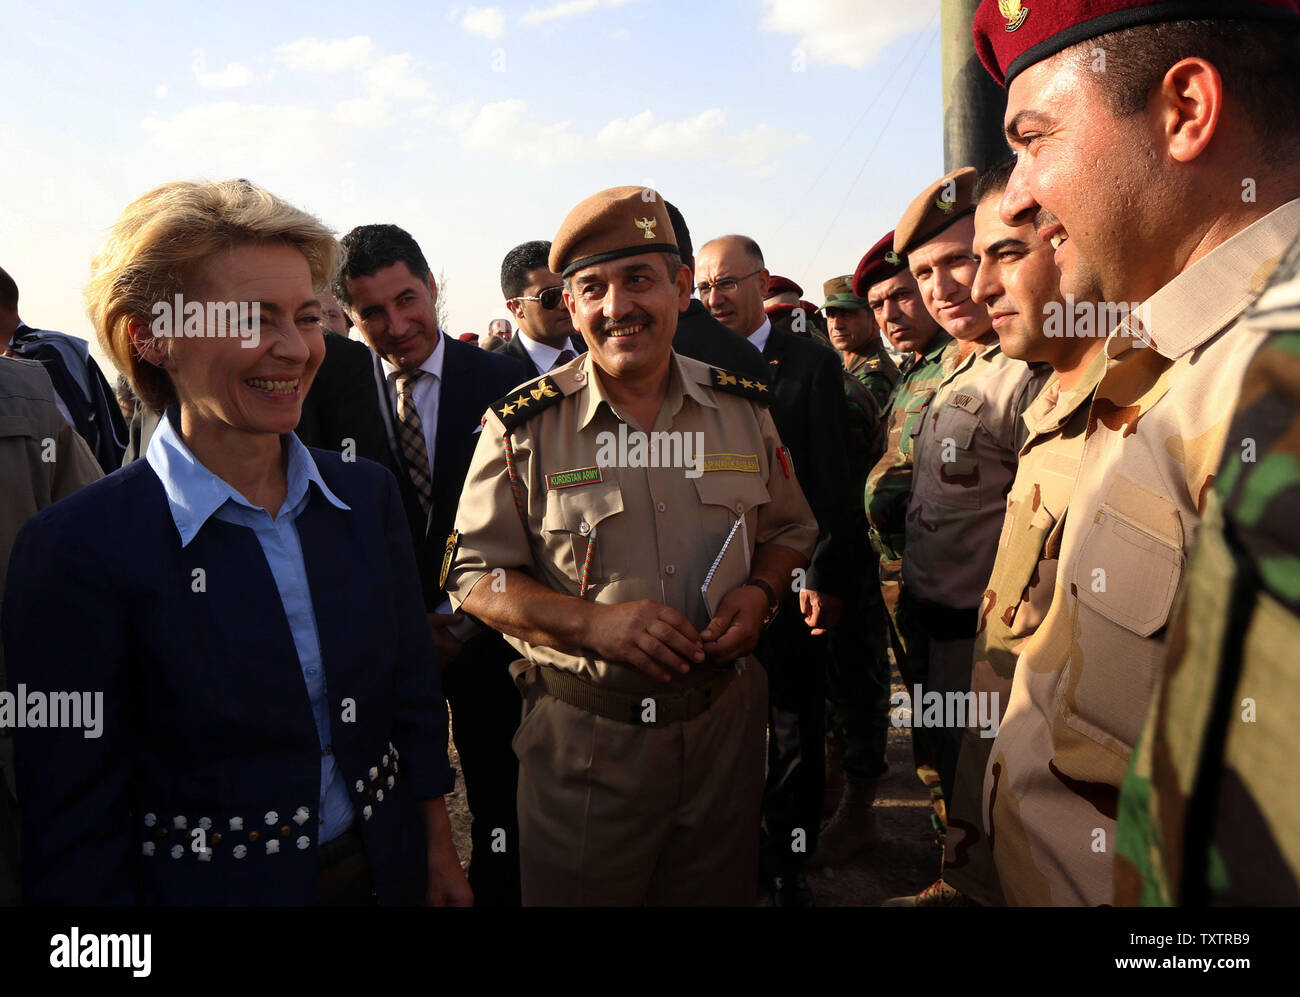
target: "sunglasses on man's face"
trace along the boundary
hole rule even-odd
[[[526,301],[538,301],[544,310],[554,310],[562,304],[563,298],[563,286],[554,286],[542,290],[538,296],[518,296],[515,300]]]

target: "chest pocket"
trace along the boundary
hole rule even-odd
[[[975,449],[975,436],[981,425],[977,411],[982,402],[976,398],[973,404],[960,405],[950,401],[934,414],[933,447],[923,458],[932,464],[929,472],[937,478],[938,486],[930,498],[940,504],[954,508],[975,509],[980,508],[981,488],[979,463]]]
[[[546,510],[542,523],[542,538],[546,556],[558,572],[580,585],[590,548],[591,556],[587,576],[591,586],[621,579],[625,565],[616,565],[610,558],[601,556],[600,529],[603,523],[607,531],[613,518],[624,512],[623,496],[618,481],[603,481],[574,487],[548,491]],[[594,532],[596,538],[594,545],[590,542]]]
[[[1166,624],[1183,566],[1182,530],[1175,506],[1162,497],[1119,478],[1095,516],[1093,524],[1081,548],[1073,581],[1080,602],[1121,626],[1142,637],[1149,637]],[[1154,525],[1163,524],[1166,536]]]
[[[1044,505],[1030,513],[1027,508],[1008,508],[994,571],[988,586],[1000,600],[993,611],[1001,623],[1013,637],[1024,637],[1033,633],[1041,623],[1054,588],[1056,561],[1059,556],[1060,537],[1063,520],[1058,520]],[[1043,604],[1037,606],[1031,596],[1031,588],[1044,593]]]
[[[709,550],[716,550],[739,516],[746,515],[772,499],[760,474],[735,471],[707,471],[693,481],[701,503],[701,530],[710,543]],[[752,541],[756,542],[756,519],[750,518],[747,525]]]

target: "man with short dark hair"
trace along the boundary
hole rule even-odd
[[[805,562],[817,530],[766,408],[767,384],[676,355],[671,344],[691,281],[663,200],[641,186],[602,191],[570,210],[553,243],[548,269],[564,276],[566,303],[590,350],[579,359],[520,387],[491,405],[457,515],[456,546],[448,551],[449,589],[459,605],[505,631],[524,657],[512,666],[524,695],[524,716],[517,739],[525,903],[544,905],[744,905],[754,903],[766,690],[762,671],[749,656],[782,588]],[[667,440],[698,439],[704,451],[690,462],[643,458],[650,436]]]
[[[1300,232],[1300,125],[1294,101],[1277,99],[1300,88],[1300,6],[1292,0],[1244,0],[1227,4],[1065,1],[1044,12],[1026,8],[1014,33],[998,4],[985,1],[974,20],[975,47],[994,79],[1007,86],[1006,131],[1018,159],[1000,207],[1007,224],[1028,219],[1053,246],[1064,293],[1077,296],[1094,282],[1106,307],[1130,313],[1106,344],[1107,368],[1096,390],[1060,548],[1056,590],[1047,616],[1023,649],[985,779],[985,805],[999,878],[1009,904],[1108,904],[1114,901],[1116,801],[1125,770],[1165,669],[1165,629],[1192,542],[1222,457],[1238,448],[1227,419],[1241,391],[1243,373],[1265,335],[1239,321],[1278,260]],[[1255,861],[1252,847],[1220,858],[1218,878],[1232,882]]]
[[[855,294],[852,285],[852,275],[846,275],[826,284],[827,297],[824,307],[831,345],[840,353],[846,371],[867,387],[880,409],[884,410],[899,378],[898,368],[883,349],[879,329],[866,301]]]
[[[569,313],[563,302],[563,282],[547,265],[550,248],[550,241],[536,240],[515,247],[507,254],[501,266],[500,283],[507,307],[515,317],[520,335],[513,337],[503,350],[525,365],[530,379],[569,362],[587,348],[576,334]]]
[[[697,291],[714,318],[751,341],[766,359],[772,372],[772,413],[783,441],[793,454],[795,473],[818,519],[819,539],[806,577],[782,593],[782,610],[765,633],[757,655],[768,670],[770,686],[769,773],[764,805],[763,873],[777,905],[804,906],[814,902],[804,874],[807,857],[816,850],[825,797],[825,688],[828,650],[824,636],[838,624],[846,601],[854,597],[865,540],[853,526],[852,482],[845,465],[847,412],[842,367],[834,351],[788,333],[775,331],[762,306],[769,278],[759,247],[750,237],[735,235],[713,239],[701,249],[697,263]]]
[[[1027,431],[1020,416],[1038,394],[1050,371],[1043,365],[1030,366],[1003,353],[986,307],[972,297],[977,265],[973,255],[975,170],[963,167],[928,185],[906,210],[895,231],[893,252],[906,259],[929,314],[960,344],[957,364],[938,386],[913,441],[915,467],[905,526],[907,556],[903,560],[902,612],[930,637],[923,694],[944,703],[967,702],[979,607],[994,562],[1005,511],[1005,499]],[[964,724],[954,713],[944,715],[935,733],[936,763],[944,800],[951,802]],[[952,891],[939,880],[916,897],[897,898],[890,903],[927,905],[952,901]],[[913,702],[914,717],[925,722],[924,703]]]
[[[454,719],[453,733],[465,777],[466,797],[473,819],[469,879],[477,902],[484,905],[518,905],[518,850],[515,812],[516,764],[510,743],[518,724],[518,697],[505,672],[513,653],[499,635],[452,611],[438,574],[484,411],[493,399],[525,379],[522,365],[515,359],[478,350],[441,332],[436,317],[437,286],[420,247],[408,233],[394,225],[365,225],[352,230],[341,240],[348,254],[333,288],[373,351],[372,383],[384,421],[390,457],[400,487],[417,554],[425,605],[442,669],[442,682]]]

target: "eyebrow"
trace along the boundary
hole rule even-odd
[[[1006,125],[1005,130],[1008,141],[1013,145],[1020,140],[1021,129],[1027,124],[1045,128],[1050,123],[1050,119],[1043,113],[1027,109],[1018,112],[1010,122]]]
[[[1027,251],[1030,247],[1025,241],[1015,237],[1007,237],[996,242],[987,247],[981,255],[993,255],[1008,249]]]

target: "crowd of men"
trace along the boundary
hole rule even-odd
[[[983,171],[963,167],[928,183],[870,249],[826,278],[820,307],[769,267],[752,237],[720,234],[695,248],[682,212],[646,187],[612,188],[573,207],[553,240],[526,241],[505,253],[499,280],[508,312],[481,345],[443,335],[436,320],[438,288],[417,242],[395,225],[363,225],[344,236],[345,262],[327,300],[327,351],[296,432],[307,445],[351,452],[389,467],[401,487],[473,820],[470,882],[479,904],[749,904],[761,888],[781,907],[815,903],[806,872],[865,855],[879,842],[873,807],[886,760],[892,666],[910,694],[913,765],[931,790],[944,839],[941,877],[892,905],[1296,904],[1300,898],[1300,828],[1288,762],[1296,747],[1294,653],[1300,630],[1300,442],[1300,106],[1295,102],[1300,6],[1295,1],[986,3],[973,23],[977,52],[1008,96],[1004,125],[1014,157]],[[6,388],[0,420],[48,401],[63,417],[0,440],[4,555],[23,519],[84,481],[140,456],[160,415],[136,404],[128,430],[93,359],[18,320],[16,285],[0,271],[0,332],[13,354],[41,361],[53,384]],[[41,465],[32,444],[56,427],[88,444],[80,478]],[[6,796],[0,859],[15,861],[18,802]],[[606,449],[639,433],[655,448]],[[658,460],[672,439],[682,460]]]

